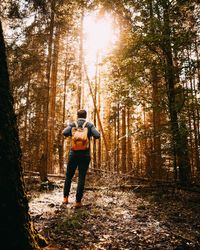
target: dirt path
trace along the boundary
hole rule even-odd
[[[106,189],[91,191],[93,190],[87,190],[84,197],[84,207],[77,210],[72,209],[75,193],[75,184],[73,187],[70,204],[66,205],[62,205],[62,187],[63,183],[61,182],[56,190],[42,193],[39,197],[32,198],[30,204],[30,209],[32,217],[38,230],[49,239],[49,246],[44,250],[68,250],[116,249],[154,249],[173,250],[200,249],[200,205],[197,197],[183,201],[180,197],[180,195],[164,194],[153,192],[143,195],[140,193],[117,191]]]

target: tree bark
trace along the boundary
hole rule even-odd
[[[49,121],[48,125],[49,127],[48,132],[49,130],[48,137],[48,148],[49,146],[48,153],[48,171],[49,173],[53,173],[54,171],[53,167],[54,165],[53,151],[55,140],[55,119],[56,99],[57,80],[58,64],[59,47],[60,39],[60,31],[58,27],[57,27],[55,36],[54,45],[53,56],[52,61],[51,80],[50,90],[49,101]]]
[[[121,150],[122,156],[122,164],[121,169],[122,173],[126,173],[127,168],[126,165],[126,110],[124,106],[122,109],[122,152]]]
[[[179,168],[179,180],[182,185],[188,185],[190,182],[190,170],[191,172],[190,166],[187,147],[188,146],[184,144],[186,140],[181,138],[185,138],[185,135],[181,133],[179,126],[178,116],[177,112],[175,88],[175,80],[173,60],[171,42],[170,20],[169,17],[169,2],[163,3],[164,11],[163,17],[164,25],[163,37],[164,37],[162,48],[166,62],[166,72],[165,76],[168,94],[168,101],[170,118],[171,126],[172,136],[175,152],[177,159],[177,164]]]
[[[82,106],[82,99],[81,101],[82,93],[82,85],[83,69],[83,27],[84,11],[84,7],[82,7],[80,21],[80,39],[79,56],[79,79],[77,87],[77,110],[81,108]]]
[[[10,89],[10,85],[6,57],[5,46],[1,22],[0,23],[0,115],[1,119],[0,126],[0,195],[1,199],[0,208],[0,242],[4,249],[14,249],[39,250],[40,248],[35,239],[36,234],[29,215],[28,201],[24,189],[24,183],[22,175],[21,156],[21,152],[17,127],[16,118],[13,107],[13,100]]]
[[[101,88],[100,90],[101,86],[100,82],[101,80],[101,73],[100,66],[98,66],[97,69],[97,79],[98,99],[97,111],[100,115],[101,107]],[[98,141],[98,150],[97,155],[98,153],[97,163],[98,169],[101,169],[101,159],[102,155],[101,150],[101,137]],[[98,127],[100,127],[99,120],[98,122]],[[99,59],[98,58],[97,63],[99,63]]]
[[[130,171],[132,170],[133,158],[132,146],[131,135],[130,130],[131,132],[130,119],[131,121],[130,114],[130,107],[128,107],[127,110],[127,128],[128,132],[127,143],[127,170]]]
[[[98,55],[97,53],[96,60],[96,70],[95,75],[94,92],[94,98],[96,105],[95,104],[94,109],[93,113],[94,111],[93,117],[94,125],[96,128],[97,124],[97,113],[98,109],[97,111],[98,106],[97,101],[97,89],[98,83],[97,85],[98,77]],[[93,168],[96,168],[97,166],[97,147],[96,140],[93,140]]]
[[[153,153],[152,158],[153,162],[152,166],[153,170],[154,168],[155,178],[161,178],[161,166],[162,162],[161,151],[161,141],[159,132],[160,128],[160,120],[159,101],[160,103],[158,92],[158,80],[157,73],[155,65],[152,66],[151,73],[152,88],[153,110]]]
[[[66,115],[66,98],[67,82],[70,76],[71,71],[70,70],[67,60],[67,56],[68,50],[66,52],[66,62],[65,66],[64,81],[63,98],[62,116],[62,123],[59,135],[58,137],[59,137],[58,141],[59,143],[58,147],[59,159],[59,169],[60,173],[64,173],[64,136],[62,134],[63,128],[64,130]]]
[[[117,106],[117,110],[116,115],[117,116],[116,120],[116,124],[117,134],[116,138],[117,142],[116,157],[116,169],[119,174],[120,169],[119,168],[120,164],[119,166],[120,160],[120,144],[119,140],[120,136],[120,106],[118,102]]]
[[[44,87],[45,87],[44,106],[44,129],[43,136],[44,146],[42,155],[40,161],[40,173],[41,173],[40,177],[42,182],[48,181],[47,174],[48,170],[48,166],[49,146],[48,136],[49,132],[48,130],[49,106],[49,91],[51,74],[52,56],[53,35],[54,31],[55,8],[55,0],[51,0],[51,10],[50,27],[48,45],[47,67],[46,74],[46,83]]]
[[[91,84],[89,77],[87,73],[86,64],[85,66],[85,72],[87,81],[89,88],[90,94],[91,94],[94,106],[95,110],[96,108],[97,113],[97,117],[101,133],[102,133],[102,135],[105,147],[106,161],[109,164],[108,160],[109,162],[109,149],[105,134],[102,124],[101,120],[100,115],[97,108],[97,103],[95,101],[94,95]]]

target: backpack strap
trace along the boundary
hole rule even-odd
[[[78,128],[78,124],[75,120],[74,124],[75,122],[75,127]]]
[[[85,127],[87,123],[87,122],[86,120],[82,126],[82,128],[86,128]]]
[[[74,123],[76,128],[80,127],[79,126],[76,120]],[[87,121],[85,121],[82,126],[82,128],[86,128],[85,127],[87,123]]]

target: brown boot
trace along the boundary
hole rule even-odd
[[[76,208],[81,208],[82,207],[82,203],[80,202],[75,202],[73,206],[76,210]]]
[[[63,200],[63,204],[68,204],[68,197],[64,197]]]

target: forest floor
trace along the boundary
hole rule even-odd
[[[73,209],[76,187],[76,182],[73,183],[70,198],[70,203],[67,205],[62,204],[64,180],[54,180],[56,184],[56,188],[52,191],[48,190],[40,192],[35,189],[28,192],[30,212],[36,228],[41,234],[47,238],[49,245],[43,250],[91,250],[104,249],[121,250],[131,249],[144,250],[152,249],[175,250],[200,249],[200,194],[171,189],[165,191],[158,189],[145,188],[144,190],[136,188],[128,189],[113,188],[109,185],[103,185],[102,183],[87,181],[86,189],[83,202],[84,206],[79,209]],[[33,180],[31,185],[36,185]]]

